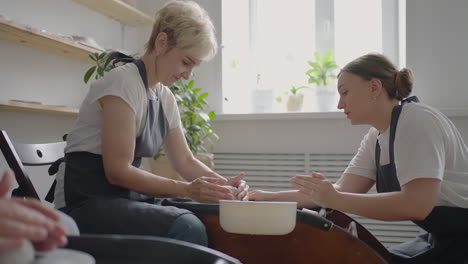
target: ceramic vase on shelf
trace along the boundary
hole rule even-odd
[[[263,90],[254,90],[252,96],[252,103],[253,109],[251,110],[255,113],[271,113],[272,111],[274,98],[273,97],[273,90],[269,89],[265,89]]]
[[[323,85],[317,85],[315,94],[316,100],[317,105],[320,112],[324,112],[337,111],[338,97],[338,95],[336,89],[336,85],[333,83],[325,86]]]
[[[302,109],[304,96],[303,94],[288,94],[286,105],[287,111],[299,111]]]

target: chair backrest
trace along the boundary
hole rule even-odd
[[[10,139],[6,131],[0,129],[0,148],[9,166],[14,171],[19,188],[15,190],[14,195],[19,196],[30,197],[40,199],[36,190],[24,166],[37,166],[50,165],[64,156],[64,149],[66,145],[66,141],[53,143],[31,144],[13,143]]]
[[[79,236],[68,236],[68,242],[66,248],[85,252],[92,255],[95,259],[96,263],[105,264],[111,263],[114,264],[132,263],[144,264],[149,263],[182,264],[242,264],[239,260],[214,249],[183,241],[162,237],[158,237],[127,235],[86,234],[82,234]]]

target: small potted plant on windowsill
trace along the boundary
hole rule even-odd
[[[287,96],[286,105],[287,112],[288,111],[299,111],[302,109],[304,96],[300,91],[302,89],[308,88],[308,86],[293,86],[283,94]],[[283,99],[283,97],[282,96],[279,96],[275,98],[278,103],[282,103]]]
[[[336,79],[336,75],[335,75],[334,71],[339,68],[335,61],[333,59],[333,51],[329,51],[324,55],[322,55],[317,52],[314,53],[315,61],[307,61],[311,68],[305,73],[308,77],[308,84],[315,84],[318,86],[326,87],[331,84],[334,79]]]
[[[339,68],[333,58],[333,51],[328,51],[326,54],[322,55],[317,52],[314,53],[315,61],[308,61],[309,66],[312,67],[305,73],[308,77],[308,84],[316,84],[316,96],[319,107],[322,111],[328,110],[333,103],[336,92],[336,88],[333,81],[338,77],[335,74],[335,70]]]
[[[209,104],[204,100],[208,97],[208,93],[203,92],[201,88],[195,88],[194,84],[195,80],[188,80],[180,79],[169,88],[174,95],[178,105],[182,124],[187,143],[194,156],[210,168],[214,168],[214,155],[206,150],[207,145],[212,151],[214,142],[220,139],[214,131],[210,122],[216,117],[216,113],[207,110]],[[183,180],[183,178],[174,171],[164,153],[161,151],[151,159],[148,159],[150,168],[153,173],[173,179]],[[104,53],[94,53],[89,56],[96,63],[92,67],[88,69],[84,76],[84,82],[86,83],[94,76],[96,80],[104,76],[104,74],[115,67],[110,62],[105,70],[103,67],[110,53],[102,52]]]

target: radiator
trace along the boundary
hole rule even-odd
[[[332,182],[336,182],[352,158],[354,154],[325,154],[303,153],[221,153],[215,153],[215,168],[218,173],[227,177],[236,175],[240,172],[245,172],[247,181],[251,189],[260,189],[268,191],[275,191],[288,190],[292,189],[290,182],[291,176],[302,174],[309,174],[313,171],[323,173]],[[390,222],[386,222],[375,220],[353,215],[350,215],[369,230],[384,246],[389,247],[412,239],[421,233],[421,229],[410,221]],[[369,193],[376,192],[373,188]]]

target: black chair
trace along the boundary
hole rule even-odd
[[[82,251],[92,255],[95,259],[97,264],[151,264],[155,263],[162,264],[241,264],[240,261],[223,253],[209,248],[194,244],[169,238],[140,236],[118,235],[91,235],[85,234],[80,236],[69,236],[67,248]]]
[[[42,166],[46,165],[49,166],[64,156],[64,149],[66,145],[66,141],[52,143],[36,144],[31,144],[13,143],[10,139],[6,131],[0,129],[0,148],[9,166],[14,172],[19,187],[13,191],[13,196],[30,197],[41,200],[24,166]],[[44,199],[52,203],[55,183],[55,181]]]
[[[69,236],[68,241],[67,248],[86,252],[92,255],[96,260],[96,264],[104,264],[109,263],[118,264],[122,263],[135,264],[158,263],[176,264],[180,263],[193,264],[201,263],[205,264],[241,264],[238,260],[218,251],[194,244],[167,238],[144,236],[118,235],[99,235],[83,234],[79,236]],[[10,139],[6,131],[0,129],[0,148],[10,168],[14,171],[19,187],[13,191],[13,196],[30,197],[41,200],[28,174],[25,169],[25,166],[40,166],[44,165],[49,166],[54,164],[58,160],[64,156],[65,141],[56,143],[36,144],[27,144],[13,143]],[[45,200],[52,202],[54,186],[52,186],[47,195]]]

